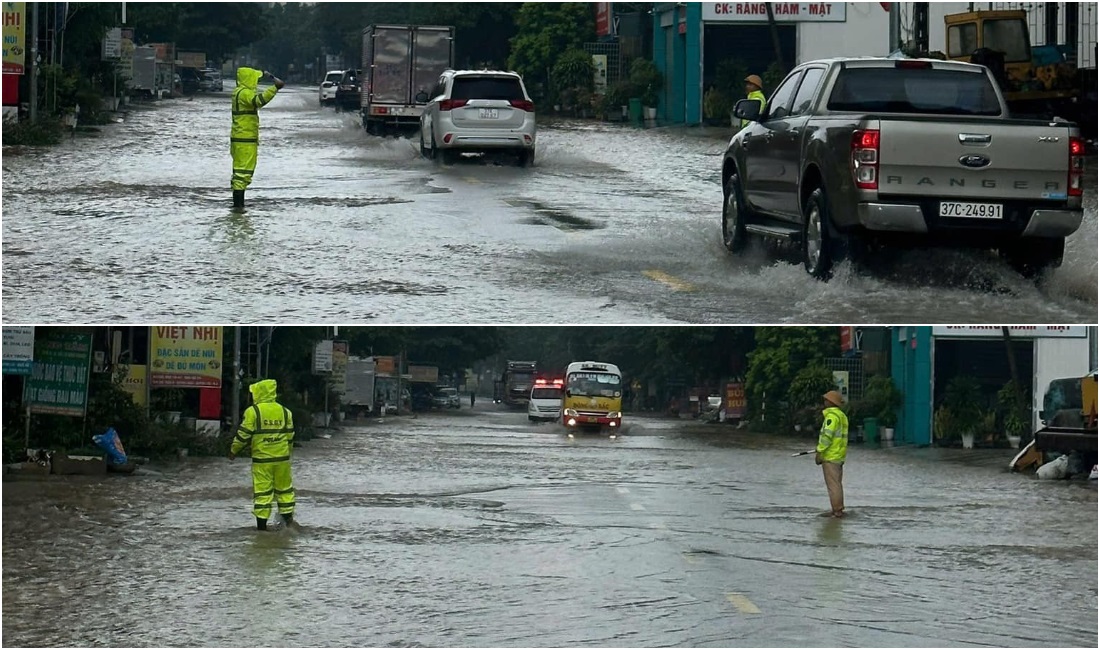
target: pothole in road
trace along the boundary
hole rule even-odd
[[[529,209],[536,212],[536,216],[521,220],[521,222],[530,225],[549,225],[565,231],[582,230],[592,230],[603,229],[603,225],[592,221],[548,206],[538,201],[521,199],[512,199],[505,202],[513,207]]]

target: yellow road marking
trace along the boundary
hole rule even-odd
[[[639,511],[644,511],[645,507],[641,504],[637,503],[631,503],[630,506],[632,510]]]
[[[463,178],[468,182],[478,184],[482,183],[483,182],[478,179],[473,177],[467,177]]]
[[[692,292],[696,290],[696,287],[690,283],[659,270],[651,269],[643,271],[643,275],[653,280],[661,283],[676,291],[685,292]]]
[[[734,605],[741,613],[750,614],[760,614],[761,610],[744,595],[737,593],[730,593],[726,595],[730,603]]]
[[[690,564],[696,565],[700,563],[693,553],[685,552],[684,551],[683,555],[686,561]]]
[[[616,487],[616,491],[620,494],[627,494],[630,492],[628,488],[624,487]]]

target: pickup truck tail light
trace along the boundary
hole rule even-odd
[[[447,99],[439,103],[439,111],[449,111],[456,108],[460,108],[464,106],[468,103],[468,100],[464,100]]]
[[[857,187],[864,190],[878,190],[878,178],[880,143],[880,130],[857,130],[853,133],[851,148],[851,162],[854,179]]]
[[[1069,196],[1083,196],[1083,179],[1085,168],[1085,147],[1082,138],[1071,137],[1069,142],[1070,146],[1070,150],[1068,184],[1068,190],[1067,192]]]

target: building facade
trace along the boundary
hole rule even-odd
[[[995,395],[1012,377],[1003,328],[998,326],[893,327],[891,335],[891,366],[893,382],[902,392],[904,399],[895,434],[897,444],[930,445],[934,443],[933,420],[935,409],[942,403],[946,387],[953,378],[962,375],[973,377],[981,386],[982,409],[995,404]],[[1085,376],[1096,368],[1097,327],[1080,326],[1023,326],[1009,328],[1009,337],[1018,373],[1025,392],[1031,396],[1031,431],[1040,428],[1039,413],[1045,391],[1053,379]]]
[[[718,66],[724,61],[739,61],[753,74],[761,75],[776,59],[776,40],[785,70],[807,61],[832,57],[883,56],[890,53],[890,3],[866,2],[838,3],[771,3],[777,29],[772,33],[764,3],[655,3],[653,11],[653,60],[664,74],[665,86],[658,108],[658,119],[664,123],[693,125],[703,122],[703,95],[716,82]],[[945,51],[944,16],[976,9],[1027,9],[1032,44],[1075,43],[1078,66],[1096,67],[1096,3],[934,2],[928,4],[928,43],[930,51]],[[914,40],[913,3],[896,3],[900,16],[900,40]]]

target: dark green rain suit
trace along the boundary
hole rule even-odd
[[[275,96],[278,91],[278,87],[272,86],[261,92],[257,92],[259,80],[264,76],[261,71],[241,66],[237,72],[237,86],[233,93],[232,101],[231,153],[233,161],[232,187],[234,194],[234,207],[243,207],[244,192],[250,184],[256,167],[259,137],[259,109],[267,105]]]
[[[278,510],[288,524],[292,521],[295,504],[295,500],[290,461],[294,432],[292,412],[277,402],[277,382],[269,379],[253,383],[250,388],[254,403],[246,410],[231,447],[231,455],[236,456],[251,442],[252,470],[254,497],[254,512],[259,530],[264,530],[274,504],[277,500]]]

